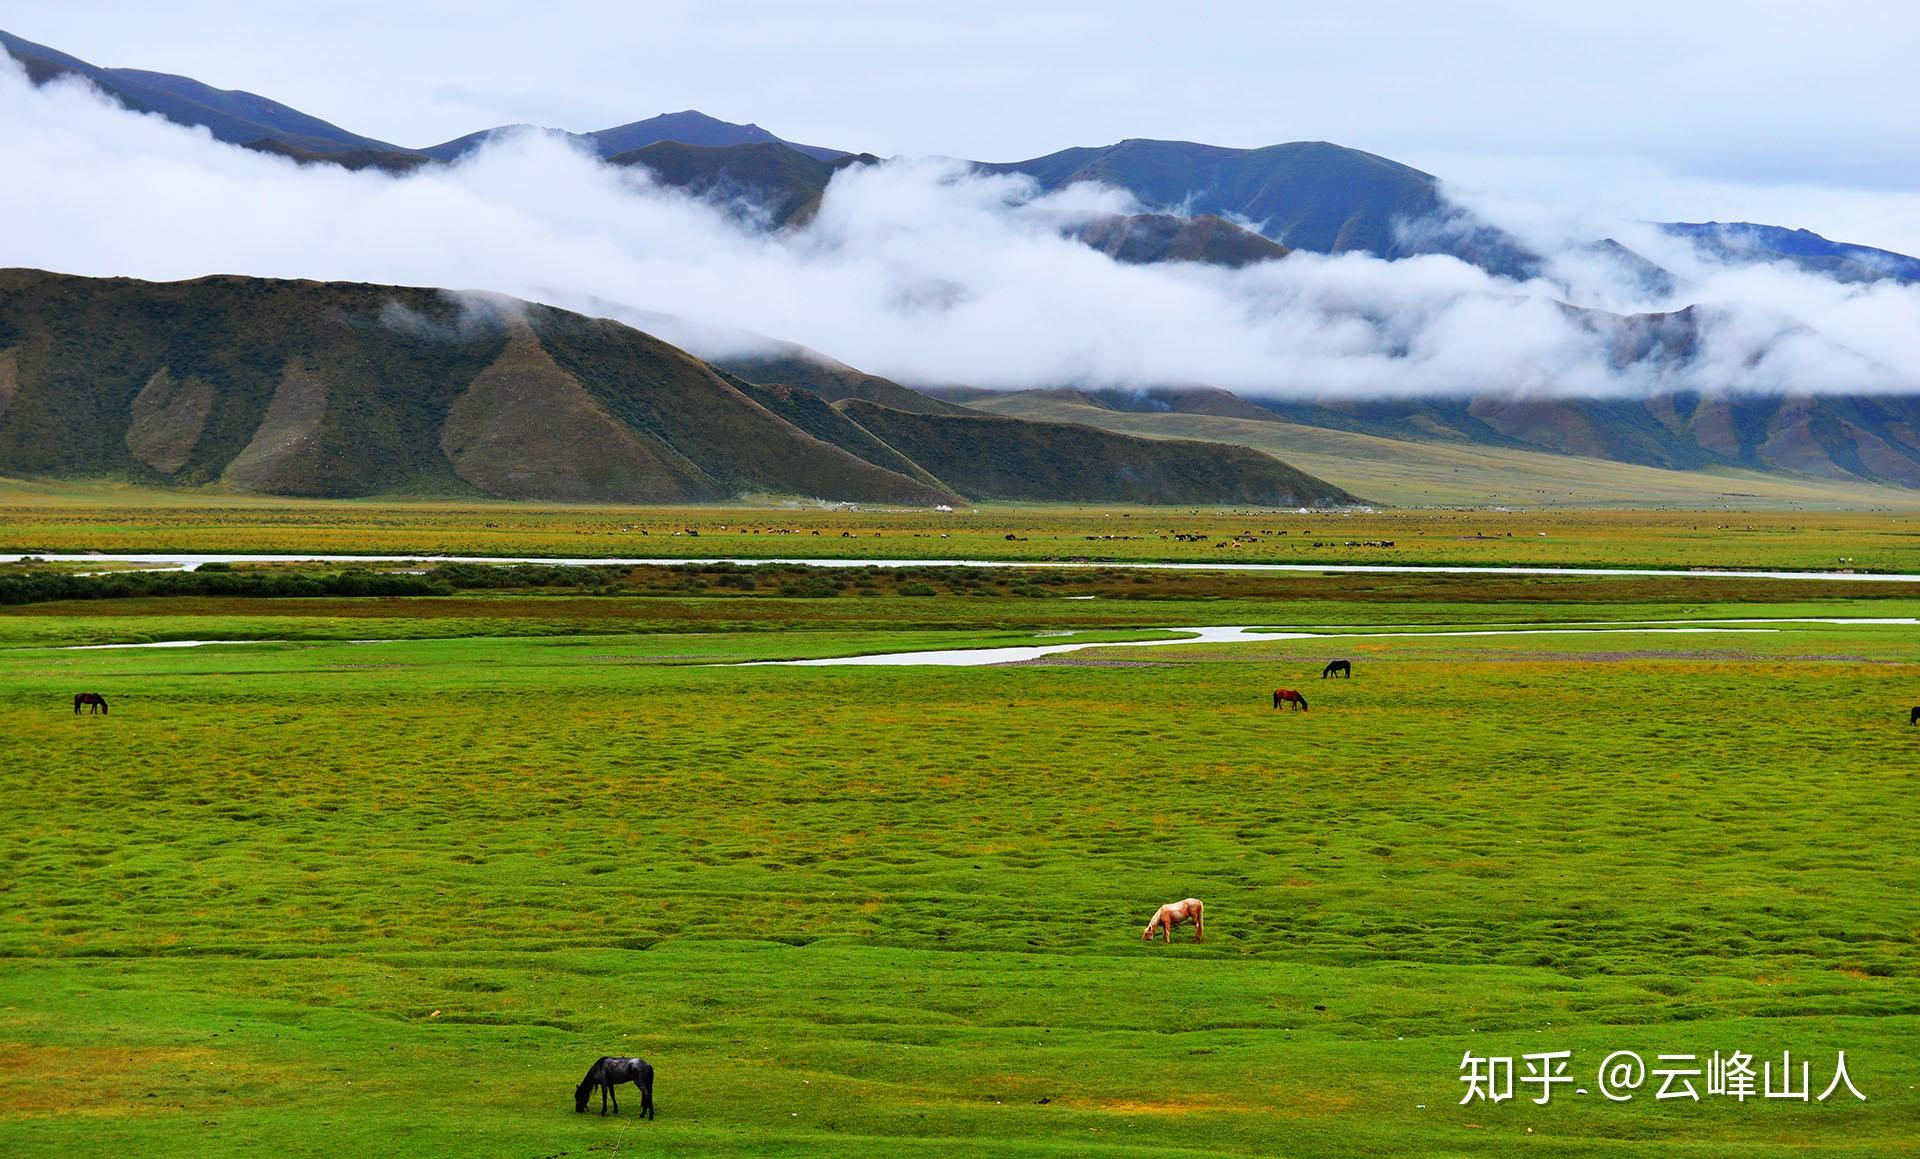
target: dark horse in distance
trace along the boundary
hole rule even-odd
[[[1323,670],[1321,678],[1325,679],[1335,675],[1339,675],[1350,678],[1353,669],[1349,660],[1340,659],[1329,662]]]
[[[75,714],[79,714],[83,705],[89,706],[89,715],[96,711],[105,715],[108,711],[107,703],[104,697],[97,693],[84,692],[75,695],[73,702],[73,709]]]
[[[1917,706],[1912,709],[1910,716],[1910,725],[1920,725],[1920,706]]]
[[[655,1068],[641,1058],[603,1056],[596,1061],[576,1089],[576,1114],[586,1109],[594,1088],[598,1086],[602,1097],[602,1116],[606,1116],[608,1099],[612,1097],[613,1110],[616,1115],[619,1111],[615,1086],[631,1081],[639,1088],[642,1098],[641,1117],[650,1119],[654,1117],[652,1093]]]
[[[1291,711],[1295,706],[1302,711],[1308,710],[1307,702],[1303,695],[1296,690],[1288,689],[1276,689],[1273,695],[1273,708],[1278,709],[1283,702],[1288,703]]]

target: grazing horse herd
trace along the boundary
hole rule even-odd
[[[602,1096],[601,1116],[608,1114],[609,1100],[614,1114],[619,1114],[616,1086],[631,1082],[639,1089],[642,1100],[640,1117],[654,1118],[653,1092],[654,1068],[642,1058],[602,1056],[593,1065],[575,1089],[576,1113],[585,1111],[596,1088]],[[1171,945],[1174,926],[1192,923],[1195,943],[1204,940],[1204,902],[1191,897],[1160,906],[1142,931],[1143,941],[1152,942],[1157,932]],[[79,714],[83,705],[89,706],[89,714],[108,712],[106,699],[98,693],[87,692],[74,695],[73,712]],[[1294,689],[1275,689],[1272,704],[1276,710],[1284,703],[1303,712],[1309,709],[1305,697]],[[1322,680],[1337,675],[1351,679],[1352,667],[1349,660],[1332,660],[1322,669]],[[1909,725],[1920,726],[1920,705],[1911,709]]]

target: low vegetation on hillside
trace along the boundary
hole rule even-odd
[[[653,337],[617,323],[490,295],[455,295],[427,289],[221,277],[163,284],[0,270],[0,473],[57,479],[99,478],[304,496],[459,495],[580,502],[686,503],[762,494],[929,506],[975,497],[1181,503],[1276,502],[1316,506],[1352,502],[1348,493],[1253,451],[1194,448],[1061,426],[980,418],[976,426],[905,427],[879,405],[850,422],[804,389],[777,382],[777,399]],[[862,392],[887,402],[920,397],[890,383],[891,390]],[[917,433],[909,447],[894,429]]]

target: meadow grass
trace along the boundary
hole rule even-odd
[[[1920,1133],[1911,1050],[1920,1026],[1920,860],[1912,842],[1919,651],[1911,626],[1778,625],[1760,633],[1385,637],[1094,651],[1015,668],[738,668],[714,661],[1061,639],[1062,629],[1132,638],[1178,623],[1344,624],[1355,630],[1707,616],[1914,616],[1920,601],[1753,586],[1722,602],[1628,579],[1437,590],[1308,577],[1243,597],[1172,590],[1165,599],[866,598],[485,596],[411,600],[138,600],[41,605],[0,613],[0,812],[6,920],[0,930],[0,1152],[556,1154],[644,1148],[682,1154],[1510,1154],[1905,1153]],[[1461,1054],[1570,1049],[1581,1086],[1608,1051],[1712,1053],[1811,1059],[1817,1095],[1842,1048],[1868,1102],[1607,1102],[1594,1096],[1459,1106]],[[601,1053],[640,1053],[658,1067],[658,1121],[573,1115],[571,1087]],[[1158,903],[1191,894],[1208,901],[1208,941],[1143,946],[1138,931]],[[56,652],[45,646],[144,635],[215,639],[244,633],[292,641],[184,650]],[[82,688],[109,695],[110,717],[73,716],[68,701]],[[1311,713],[1272,712],[1275,684],[1304,688]],[[1355,660],[1353,681],[1316,678],[1332,654]]]
[[[1839,511],[1498,509],[1302,512],[1282,510],[1121,508],[994,504],[953,512],[748,506],[692,508],[546,507],[508,503],[303,500],[117,488],[56,487],[0,481],[0,552],[293,552],[552,556],[573,557],[1077,560],[1368,564],[1523,565],[1614,567],[1717,567],[1920,572],[1920,511]]]

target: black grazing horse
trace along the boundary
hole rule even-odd
[[[91,692],[84,692],[75,695],[73,702],[73,709],[75,714],[79,714],[83,704],[89,706],[89,715],[96,711],[105,715],[108,711],[107,701],[100,694]]]
[[[1920,706],[1917,706],[1912,709],[1910,717],[1910,725],[1920,725]]]
[[[619,1112],[614,1086],[631,1081],[638,1087],[642,1096],[641,1117],[650,1119],[654,1117],[652,1093],[655,1068],[641,1058],[603,1056],[596,1061],[576,1089],[576,1113],[583,1112],[587,1106],[594,1088],[598,1086],[602,1095],[602,1116],[606,1116],[608,1099],[611,1095],[614,1114]]]
[[[1341,659],[1329,662],[1323,670],[1322,675],[1323,679],[1336,675],[1340,675],[1350,678],[1352,669],[1350,661]]]

